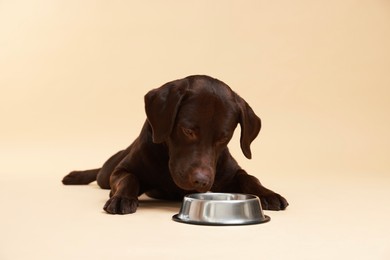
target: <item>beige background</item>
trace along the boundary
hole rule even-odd
[[[0,4],[0,183],[1,227],[0,244],[0,259],[113,259],[117,257],[148,259],[177,259],[180,255],[185,259],[234,259],[246,257],[253,259],[390,259],[390,207],[388,200],[390,193],[390,119],[390,2],[385,0],[305,1],[43,1],[2,0]],[[64,187],[59,181],[69,170],[93,168],[101,165],[108,156],[125,147],[137,136],[144,121],[143,96],[147,91],[164,83],[191,74],[207,74],[223,80],[242,96],[262,119],[264,127],[253,145],[253,159],[249,161],[241,154],[236,136],[229,145],[236,158],[247,171],[259,177],[265,185],[283,194],[291,204],[285,212],[266,212],[272,219],[269,224],[241,227],[204,227],[179,224],[169,220],[178,210],[179,204],[143,201],[136,215],[110,216],[101,211],[109,192],[98,189],[96,184],[80,187]]]

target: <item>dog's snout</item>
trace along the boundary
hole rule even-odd
[[[212,185],[213,180],[211,170],[203,168],[204,169],[200,168],[201,169],[195,169],[189,177],[190,177],[190,182],[194,189],[198,191],[199,192],[204,192],[209,191]]]

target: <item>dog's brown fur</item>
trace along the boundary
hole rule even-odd
[[[95,180],[101,188],[111,189],[110,198],[104,206],[105,211],[112,214],[126,214],[135,212],[138,205],[138,196],[144,193],[151,197],[163,199],[181,199],[186,194],[194,192],[233,192],[254,194],[260,197],[263,209],[276,210],[284,210],[288,205],[286,199],[261,185],[258,179],[246,173],[237,163],[231,155],[227,147],[237,125],[241,126],[240,146],[245,156],[250,159],[251,155],[250,145],[260,131],[261,122],[248,104],[225,84],[219,80],[206,76],[189,76],[189,77],[167,83],[161,87],[150,91],[145,97],[145,106],[147,119],[137,139],[126,149],[121,151],[114,155],[99,169],[72,172],[63,178],[63,184],[87,184]]]

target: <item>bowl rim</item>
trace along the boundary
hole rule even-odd
[[[183,201],[183,203],[185,199],[189,199],[197,201],[214,201],[219,203],[224,202],[230,202],[228,203],[237,202],[245,202],[255,200],[259,200],[261,199],[257,196],[252,194],[238,193],[230,193],[224,192],[226,193],[220,192],[208,192],[204,193],[194,193],[188,194],[184,196]],[[207,199],[199,198],[199,196],[208,196],[212,197],[223,196],[223,195],[238,196],[245,196],[249,198],[231,199]]]

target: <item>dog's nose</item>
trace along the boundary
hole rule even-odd
[[[211,187],[212,182],[211,173],[207,170],[197,169],[199,170],[195,170],[190,176],[190,182],[196,191],[201,192],[208,192]]]

